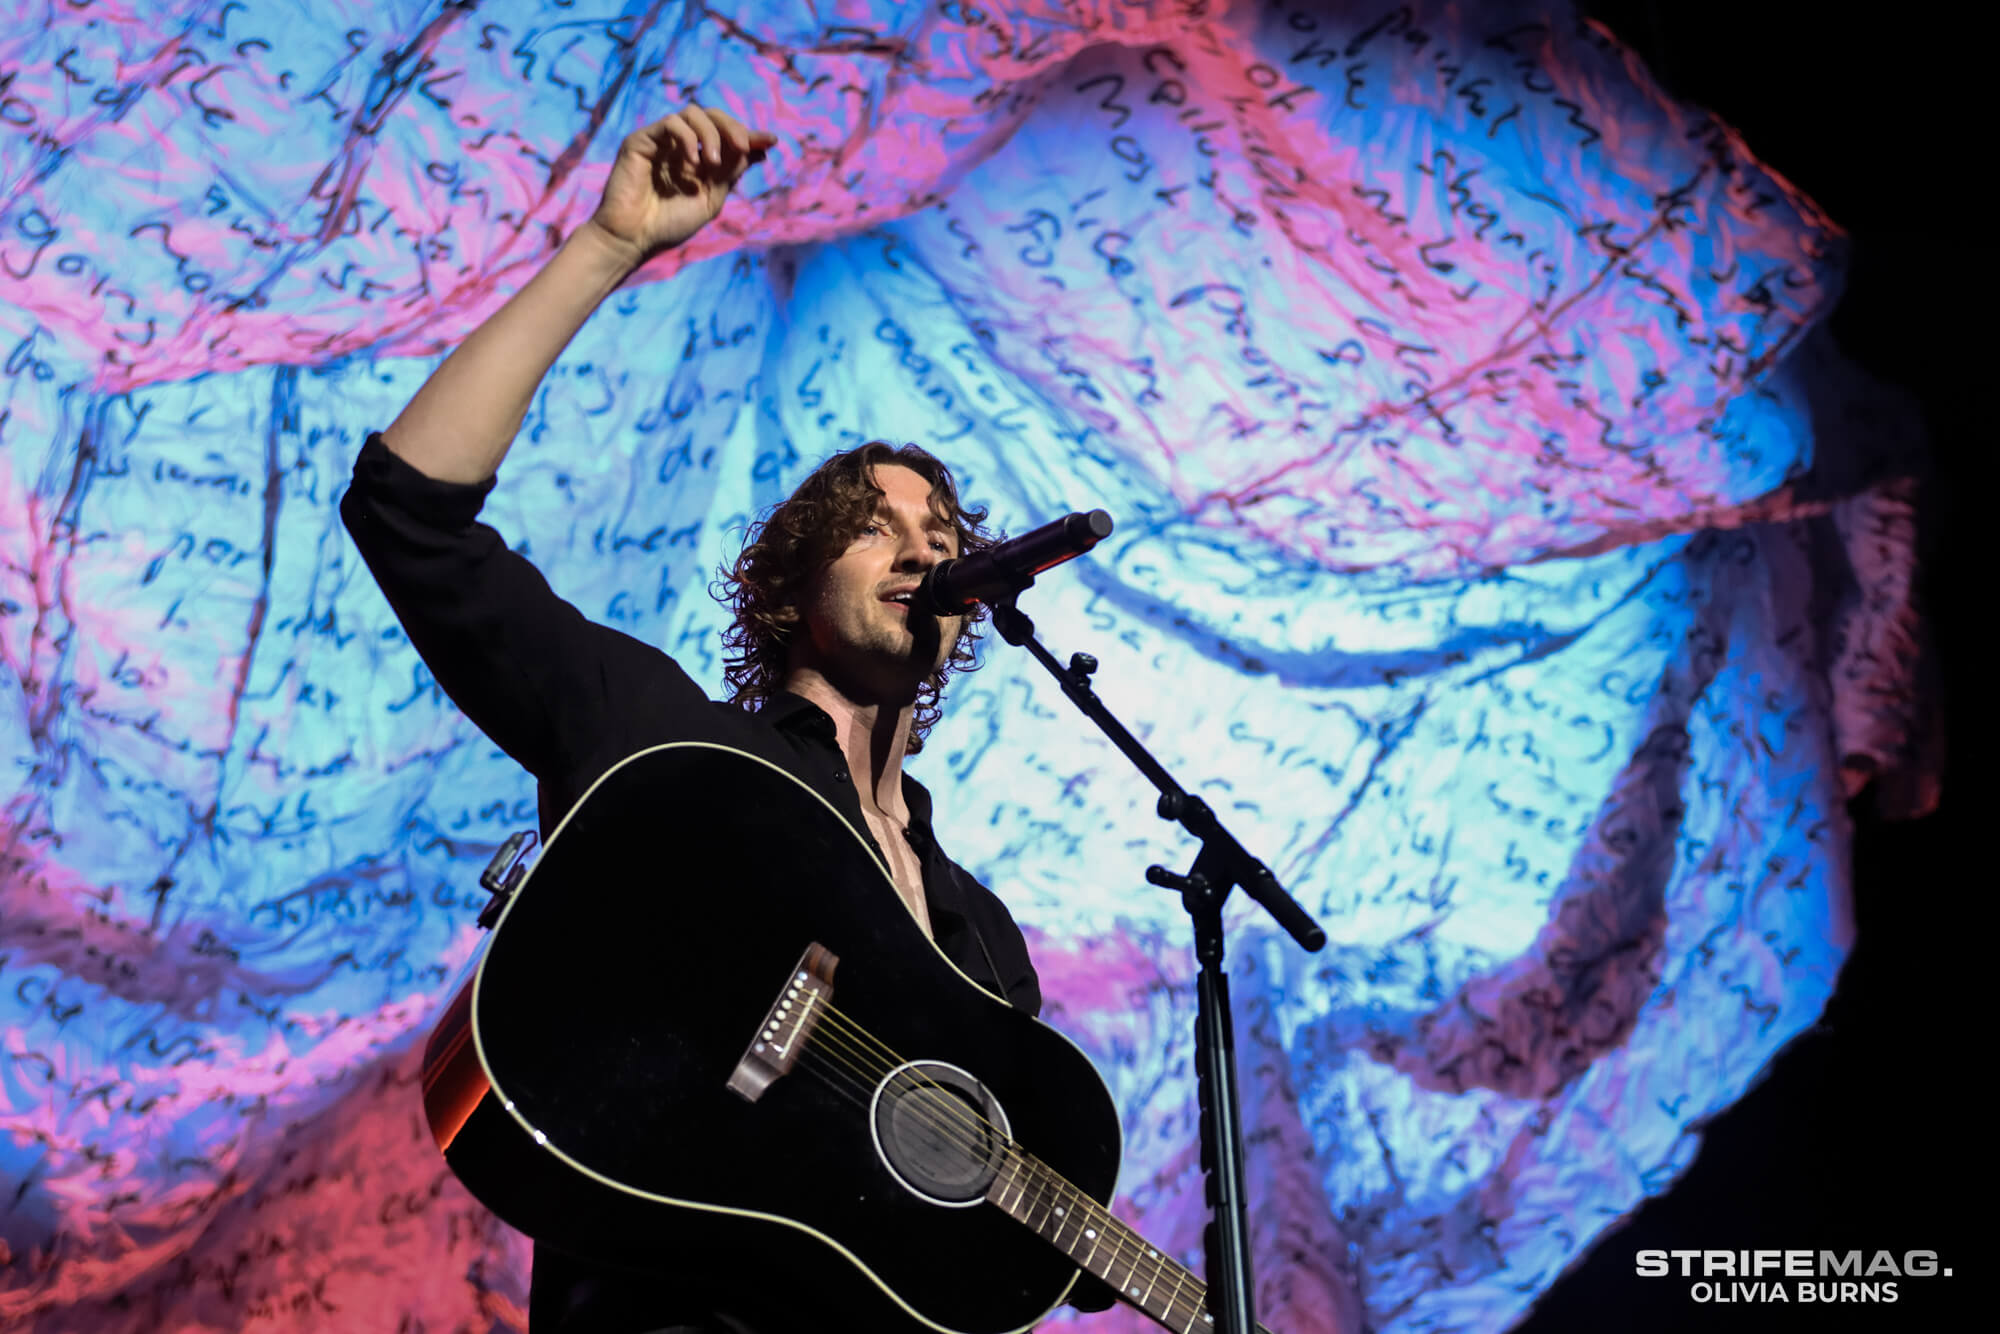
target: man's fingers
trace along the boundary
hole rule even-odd
[[[779,142],[777,135],[766,131],[749,129],[727,112],[719,108],[700,108],[718,132],[725,156],[732,156],[753,165],[763,160],[767,152]]]
[[[759,146],[767,148],[775,144],[775,138],[760,132],[752,132],[730,114],[720,109],[709,109],[709,115],[722,135],[736,153],[746,155]],[[758,140],[768,141],[759,145]]]
[[[747,167],[762,162],[779,140],[769,132],[749,130],[727,112],[691,104],[628,135],[620,151],[635,153],[651,161],[659,188],[700,191],[705,179],[726,181],[733,185]]]
[[[664,134],[677,113],[671,113],[637,129],[627,136],[625,144],[634,147],[653,144]]]
[[[675,137],[681,153],[681,170],[685,178],[693,182],[696,175],[696,166],[701,160],[700,137],[683,115],[675,118]]]
[[[696,169],[698,139],[683,117],[678,113],[662,122],[656,154],[658,166],[663,179],[689,189],[698,188]]]
[[[627,137],[620,150],[635,152],[653,163],[653,174],[664,184],[680,184],[690,187],[697,185],[694,168],[699,141],[681,113],[673,113],[656,121]]]
[[[696,134],[701,158],[711,165],[720,165],[722,160],[720,133],[709,112],[696,104],[691,103],[680,113]]]

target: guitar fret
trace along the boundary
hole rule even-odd
[[[1141,1254],[1135,1258],[1131,1280],[1134,1301],[1144,1310],[1153,1313],[1154,1294],[1164,1267],[1164,1257],[1146,1245],[1143,1239],[1135,1237],[1135,1244],[1140,1248]],[[1137,1288],[1138,1268],[1142,1259],[1147,1269],[1145,1285],[1142,1289]]]
[[[1162,1273],[1170,1267],[1172,1262],[1156,1251],[1148,1247],[1148,1257],[1151,1262],[1151,1271],[1145,1288],[1139,1299],[1142,1309],[1155,1314],[1155,1292],[1159,1287]],[[1162,1314],[1170,1308],[1171,1296],[1161,1302],[1158,1314]]]
[[[1029,1170],[1028,1174],[1032,1182],[1032,1194],[1027,1194],[1024,1188],[1024,1210],[1020,1219],[1039,1234],[1043,1234],[1050,1218],[1050,1202],[1047,1195],[1047,1184],[1039,1173]]]
[[[1107,1234],[1112,1243],[1099,1276],[1112,1288],[1130,1297],[1133,1284],[1135,1258],[1127,1254],[1130,1244],[1127,1231],[1116,1218],[1106,1213],[1100,1223],[1100,1243]],[[1119,1276],[1118,1268],[1122,1264],[1125,1268],[1124,1276]]]
[[[1205,1307],[1207,1287],[1180,1263],[1153,1247],[1104,1207],[1015,1145],[1009,1149],[989,1194],[990,1200],[1112,1287],[1120,1296],[1167,1327],[1188,1334],[1213,1325]]]
[[[1145,1309],[1164,1321],[1170,1318],[1180,1302],[1183,1282],[1188,1272],[1168,1256],[1158,1255],[1155,1265],[1155,1277],[1147,1292]],[[1159,1280],[1162,1274],[1171,1275],[1174,1281],[1171,1290],[1165,1290]]]
[[[1015,1203],[1012,1210],[1017,1217],[1022,1217],[1028,1206],[1030,1188],[1033,1184],[1033,1177],[1027,1162],[1021,1159],[1017,1153],[1012,1158],[1014,1177]]]
[[[1106,1212],[1102,1226],[1112,1237],[1115,1242],[1099,1276],[1109,1285],[1129,1299],[1136,1300],[1136,1285],[1134,1281],[1143,1244],[1118,1220]],[[1120,1264],[1124,1266],[1124,1273],[1121,1277],[1117,1271]]]
[[[1173,1292],[1169,1296],[1166,1304],[1166,1313],[1171,1314],[1179,1301],[1186,1271],[1176,1264],[1175,1269],[1175,1283]],[[1200,1307],[1197,1302],[1195,1313],[1199,1314]]]
[[[1099,1228],[1090,1225],[1093,1221],[1090,1206],[1079,1193],[1071,1189],[1071,1209],[1078,1222],[1079,1232],[1075,1243],[1079,1245],[1086,1241],[1091,1242],[1088,1251],[1078,1258],[1072,1248],[1071,1254],[1084,1267],[1102,1278],[1102,1274],[1091,1266],[1102,1242]]]
[[[1144,1247],[1144,1254],[1151,1266],[1151,1276],[1144,1291],[1135,1299],[1141,1309],[1163,1321],[1173,1318],[1180,1300],[1181,1290],[1187,1271],[1170,1258],[1150,1247]],[[1160,1286],[1159,1279],[1164,1272],[1174,1274],[1173,1289],[1156,1297],[1155,1292]],[[1201,1314],[1197,1303],[1194,1314]]]
[[[1153,1271],[1148,1280],[1146,1288],[1139,1298],[1142,1309],[1151,1310],[1146,1304],[1150,1299],[1160,1277],[1161,1266],[1158,1262],[1164,1258],[1156,1251],[1148,1246],[1147,1255],[1155,1261]]]
[[[1153,1312],[1151,1305],[1146,1308],[1164,1323],[1178,1318],[1181,1305],[1185,1301],[1190,1309],[1186,1327],[1190,1326],[1203,1315],[1203,1299],[1205,1294],[1198,1281],[1194,1281],[1194,1293],[1190,1296],[1184,1296],[1183,1289],[1194,1277],[1185,1268],[1170,1258],[1161,1256],[1160,1267],[1173,1275],[1174,1281],[1172,1289],[1159,1304],[1159,1311]]]
[[[1046,1237],[1053,1218],[1053,1200],[1050,1195],[1048,1182],[1039,1170],[1032,1170],[1039,1165],[1031,1164],[1031,1174],[1033,1179],[1033,1197],[1026,1221],[1039,1233]]]
[[[1050,1239],[1061,1249],[1074,1258],[1073,1242],[1066,1243],[1062,1239],[1063,1227],[1076,1220],[1072,1207],[1074,1202],[1073,1194],[1066,1194],[1066,1185],[1056,1178],[1052,1183],[1054,1203],[1052,1212],[1057,1221]],[[1079,1228],[1078,1237],[1082,1234]]]

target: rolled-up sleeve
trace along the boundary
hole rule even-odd
[[[543,575],[477,516],[495,480],[466,485],[431,478],[392,452],[377,434],[371,434],[358,455],[352,481],[339,506],[343,522],[384,595],[438,685],[481,731],[532,774],[545,781],[568,772],[580,758],[578,748],[593,745],[608,694],[637,650],[666,665],[700,705],[700,691],[661,654],[590,620],[552,590]]]

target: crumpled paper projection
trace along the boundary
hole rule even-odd
[[[1867,774],[1901,774],[1918,810],[1933,791],[1914,717],[1909,493],[1884,479],[1911,451],[1905,410],[1841,363],[1814,328],[1839,293],[1841,233],[1721,124],[1667,97],[1612,38],[1559,5],[590,6],[240,3],[66,5],[0,36],[0,746],[9,774],[0,811],[0,1315],[30,1330],[524,1328],[527,1245],[468,1199],[428,1145],[413,1084],[416,1047],[476,945],[477,868],[534,811],[532,786],[440,697],[348,545],[333,508],[361,439],[588,214],[618,136],[693,97],[781,136],[717,223],[613,297],[546,380],[487,513],[587,613],[661,645],[715,687],[719,617],[705,589],[751,516],[832,449],[878,436],[934,448],[1016,532],[1071,508],[1110,508],[1117,535],[1029,595],[1044,641],[1101,658],[1100,691],[1326,924],[1334,944],[1308,957],[1239,902],[1231,950],[1264,1322],[1290,1332],[1500,1330],[1620,1215],[1686,1167],[1700,1127],[1820,1011],[1851,938],[1844,799]],[[1178,905],[1139,874],[1190,857],[1141,782],[1016,653],[992,644],[920,760],[953,854],[1004,893],[1031,935],[1054,1020],[1096,1057],[1127,1118],[1122,1212],[1159,1244],[1199,1263],[1188,942]]]

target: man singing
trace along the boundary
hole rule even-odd
[[[692,105],[625,138],[598,206],[537,275],[446,359],[392,424],[364,444],[340,512],[359,549],[435,680],[478,727],[537,778],[544,836],[601,773],[640,748],[677,740],[718,741],[782,765],[868,833],[907,908],[938,949],[971,978],[1033,1015],[1042,999],[1021,932],[1000,900],[945,855],[932,833],[930,796],[902,767],[935,719],[946,676],[971,665],[972,617],[936,618],[905,601],[933,564],[988,544],[983,511],[965,508],[946,467],[921,449],[874,442],[829,459],[754,527],[725,584],[736,621],[727,633],[729,702],[709,701],[682,668],[658,649],[586,619],[476,516],[543,376],[597,305],[646,260],[686,240],[717,216],[735,183],[776,141],[719,111]],[[842,1328],[823,1307],[797,1311],[773,1285],[707,1256],[697,1270],[620,1271],[537,1245],[529,1317],[534,1334],[786,1334],[805,1327]],[[1073,1301],[1103,1310],[1113,1297],[1086,1274]]]

